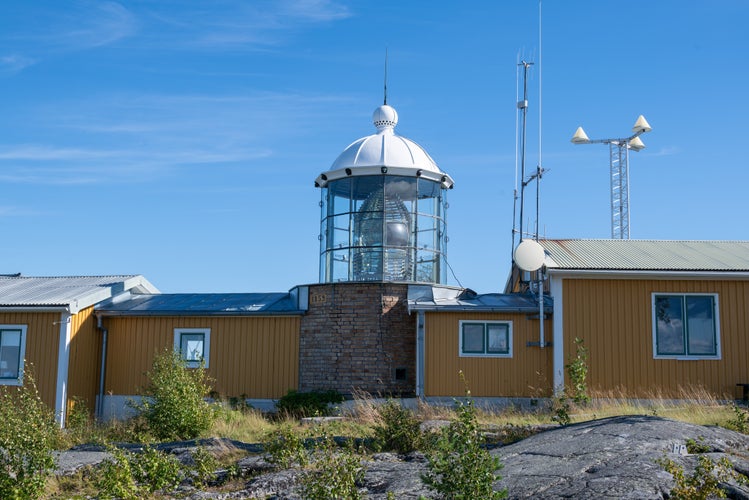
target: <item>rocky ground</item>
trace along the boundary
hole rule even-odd
[[[749,476],[749,436],[717,427],[698,426],[651,416],[621,416],[550,429],[513,444],[492,448],[491,453],[500,458],[504,466],[500,472],[503,479],[497,482],[496,488],[507,488],[510,498],[622,498],[653,499],[666,498],[674,483],[673,478],[656,463],[657,459],[666,457],[683,466],[688,474],[693,471],[698,459],[697,454],[683,454],[688,440],[700,443],[704,455],[715,461],[726,456],[739,475]],[[299,499],[297,489],[299,472],[292,470],[276,470],[264,460],[260,445],[215,439],[198,442],[165,443],[158,447],[188,461],[190,451],[200,444],[210,449],[242,448],[251,454],[238,461],[237,467],[251,478],[233,492],[199,491],[186,488],[180,491],[180,496],[190,498],[260,498]],[[398,499],[417,499],[421,495],[430,497],[430,493],[419,479],[426,469],[426,461],[419,452],[403,456],[380,452],[362,462],[367,470],[360,489],[369,499],[386,499],[389,491]],[[58,453],[58,474],[71,473],[79,468],[101,462],[108,454],[96,448],[84,446]],[[721,485],[730,498],[749,499],[749,487],[732,481]]]

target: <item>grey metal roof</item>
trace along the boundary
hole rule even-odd
[[[478,294],[469,289],[458,289],[436,285],[428,286],[409,287],[408,307],[410,311],[418,310],[433,311],[513,312],[537,313],[539,309],[538,297],[530,294],[504,294],[500,293]],[[545,297],[544,309],[546,313],[552,313],[553,303],[551,297]]]
[[[29,277],[17,275],[10,276],[0,276],[0,308],[64,308],[73,313],[124,292],[134,289],[138,291],[152,293],[159,291],[140,275],[93,276],[61,277]]]
[[[290,293],[180,293],[178,294],[154,294],[134,295],[125,301],[113,301],[101,304],[96,307],[96,311],[105,316],[158,316],[173,315],[177,316],[190,315],[204,316],[209,315],[279,315],[302,314],[293,297]]]
[[[749,241],[624,240],[556,239],[538,240],[547,253],[546,264],[548,269],[592,270],[611,270],[737,272],[749,272]]]

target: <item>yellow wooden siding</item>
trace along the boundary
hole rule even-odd
[[[426,396],[462,396],[465,389],[458,372],[463,371],[472,395],[479,397],[541,397],[550,395],[552,384],[552,348],[528,347],[527,342],[539,342],[539,320],[528,320],[526,314],[453,312],[449,313],[425,313],[425,359],[424,390]],[[507,358],[459,357],[459,324],[461,320],[493,320],[512,321],[513,343],[513,357]],[[551,341],[551,318],[545,321],[545,338],[547,342]]]
[[[101,358],[101,333],[96,326],[96,319],[93,313],[93,307],[90,307],[71,317],[71,338],[69,354],[68,383],[68,410],[72,409],[72,398],[80,398],[92,414],[95,408],[96,397],[99,386],[99,378]]]
[[[41,398],[51,409],[55,408],[56,381],[57,377],[59,335],[61,312],[0,312],[0,324],[27,325],[25,359],[25,369],[33,374]]]
[[[140,393],[148,384],[146,374],[150,369],[155,355],[174,347],[174,328],[210,328],[210,355],[208,373],[215,381],[212,388],[224,397],[246,396],[252,398],[278,398],[285,395],[287,391],[298,387],[298,355],[300,318],[296,316],[275,317],[115,317],[106,319],[109,336],[105,385],[105,393],[117,395],[131,395]]]
[[[589,385],[592,390],[618,392],[630,396],[645,397],[652,396],[677,397],[684,396],[682,389],[702,387],[717,395],[740,396],[735,383],[749,383],[749,364],[746,360],[749,349],[749,282],[743,281],[565,279],[563,287],[564,299],[564,332],[565,364],[575,352],[574,338],[582,338],[589,351]],[[721,360],[687,360],[653,359],[652,293],[718,293],[721,352]]]

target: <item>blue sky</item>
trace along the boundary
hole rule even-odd
[[[643,2],[626,6],[606,1],[543,1],[541,51],[537,0],[453,2],[353,1],[35,1],[7,0],[0,7],[0,272],[30,275],[143,274],[164,292],[281,291],[318,280],[319,191],[312,183],[350,142],[374,132],[370,114],[382,102],[384,54],[388,50],[388,101],[399,113],[397,132],[421,144],[456,183],[450,194],[448,259],[456,275],[449,280],[480,292],[501,291],[510,266],[515,159],[517,59],[534,61],[529,80],[528,167],[538,165],[539,101],[542,139],[541,233],[557,238],[607,238],[610,234],[608,151],[604,145],[573,146],[568,139],[581,124],[592,139],[627,136],[638,115],[644,114],[654,131],[641,137],[648,148],[630,157],[631,238],[641,239],[749,239],[746,194],[749,177],[745,151],[749,80],[749,2],[741,0]],[[527,224],[533,224],[536,200],[529,198]]]

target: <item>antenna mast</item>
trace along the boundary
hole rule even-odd
[[[388,49],[386,48],[385,58],[384,75],[384,105],[387,105],[387,77],[388,55]]]

